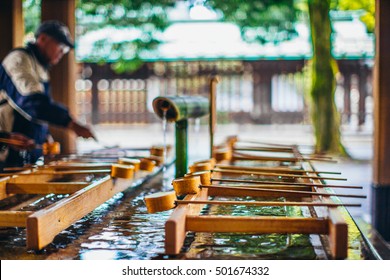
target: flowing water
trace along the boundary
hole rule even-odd
[[[163,153],[164,163],[162,173],[163,171],[163,186],[165,187],[169,185],[169,177],[167,171],[167,167],[166,165],[168,161],[168,153],[167,134],[167,111],[168,109],[163,108],[162,126],[163,138]]]

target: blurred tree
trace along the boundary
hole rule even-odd
[[[82,0],[77,1],[77,10],[76,15],[77,21],[77,35],[79,36],[87,32],[109,26],[113,26],[118,29],[131,27],[136,29],[141,32],[135,39],[129,39],[113,44],[106,41],[110,39],[105,39],[95,42],[96,48],[111,46],[111,53],[116,53],[118,56],[112,68],[119,73],[136,71],[143,63],[140,57],[140,52],[153,49],[161,42],[156,38],[169,24],[167,16],[166,9],[175,6],[176,0],[96,0],[92,1]]]
[[[338,71],[336,62],[332,56],[331,49],[331,24],[329,15],[330,9],[330,0],[308,0],[309,19],[310,23],[311,37],[313,56],[311,63],[311,86],[310,90],[311,104],[311,117],[316,141],[315,146],[315,151],[319,153],[329,152],[343,155],[347,155],[344,147],[341,143],[340,125],[339,116],[335,103],[335,92],[336,84],[335,75]]]

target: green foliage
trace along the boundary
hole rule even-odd
[[[89,21],[93,17],[94,28],[99,28],[108,25],[114,25],[118,27],[124,27],[133,26],[142,28],[146,26],[152,26],[157,30],[164,30],[168,25],[168,21],[166,13],[166,9],[174,6],[176,0],[147,0],[143,1],[135,0],[115,0],[111,1],[107,0],[97,0],[93,1],[79,0],[77,7],[77,19],[81,20],[86,17]],[[88,21],[84,26],[89,27]]]
[[[107,40],[103,40],[96,42],[94,48],[98,54],[100,49],[111,47],[109,53],[113,54],[117,56],[113,68],[116,72],[132,72],[138,69],[142,64],[139,56],[142,51],[155,49],[159,43],[155,36],[165,29],[169,24],[166,12],[166,9],[174,6],[176,0],[147,0],[143,1],[137,0],[97,0],[93,1],[79,0],[77,7],[76,17],[78,25],[78,34],[79,36],[93,30],[100,29],[107,26],[114,26],[119,29],[133,27],[141,31],[141,33],[136,39],[113,44]]]
[[[41,0],[24,0],[23,3],[24,25],[25,23],[25,34],[34,33],[40,22],[41,14]]]
[[[248,41],[258,41],[262,43],[271,42],[276,43],[285,40],[287,40],[296,35],[296,32],[293,25],[297,18],[297,10],[294,4],[295,0],[280,0],[276,1],[268,0],[254,0],[250,1],[230,0],[206,0],[205,4],[222,13],[224,17],[224,21],[234,22],[241,27],[242,37]]]
[[[368,32],[372,33],[374,32],[375,22],[375,0],[334,0],[333,6],[332,9],[345,11],[348,10],[358,10],[362,11],[362,16],[361,14],[360,18],[366,25],[367,29]]]

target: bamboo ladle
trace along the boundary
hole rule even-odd
[[[360,207],[362,204],[352,203],[342,203],[320,202],[315,201],[311,202],[298,202],[266,201],[232,201],[200,200],[177,200],[176,195],[174,191],[167,192],[160,192],[145,196],[144,200],[148,213],[153,213],[165,211],[170,210],[180,205],[197,204],[229,205],[236,205],[255,206],[259,207],[280,206],[300,206],[323,207],[337,207],[341,206],[348,207]]]

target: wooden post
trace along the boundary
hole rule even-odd
[[[216,94],[216,85],[219,81],[219,77],[218,76],[214,76],[210,78],[209,91],[209,125],[210,145],[210,158],[213,158],[214,137],[217,121],[217,115]]]
[[[0,36],[1,40],[0,49],[0,61],[2,61],[7,54],[14,48],[23,46],[24,28],[23,13],[22,4],[22,0],[2,0],[0,3]]]
[[[351,75],[349,72],[344,74],[344,111],[345,121],[349,124],[351,117]]]
[[[376,0],[376,51],[374,73],[374,146],[372,197],[372,221],[373,225],[386,241],[390,241],[390,171],[390,100],[390,81],[387,68],[390,63],[390,52],[388,48],[390,44],[390,17],[388,16],[390,12],[390,1],[384,0]]]
[[[359,86],[359,99],[358,122],[359,126],[360,126],[364,125],[366,117],[366,98],[368,94],[367,89],[367,84],[368,70],[366,66],[367,65],[361,65],[359,69],[359,82],[358,80]]]
[[[100,120],[99,115],[99,93],[98,86],[99,78],[93,77],[91,77],[92,86],[91,93],[92,112],[90,113],[92,114],[91,119],[92,124],[98,124]]]
[[[63,104],[68,108],[74,118],[75,114],[76,106],[75,89],[75,79],[76,67],[74,50],[63,57],[59,64],[53,67],[50,74],[52,96],[54,100]],[[73,38],[75,35],[75,0],[70,0],[66,1],[60,0],[42,0],[41,7],[42,13],[41,17],[42,21],[49,20],[59,20],[68,26]],[[51,132],[55,140],[61,142],[62,152],[65,153],[74,152],[76,148],[75,135],[68,130],[62,129],[57,129],[53,128]]]
[[[272,105],[272,74],[262,71],[254,73],[253,94],[253,104],[254,102],[253,116],[255,120],[261,123],[271,123]]]

